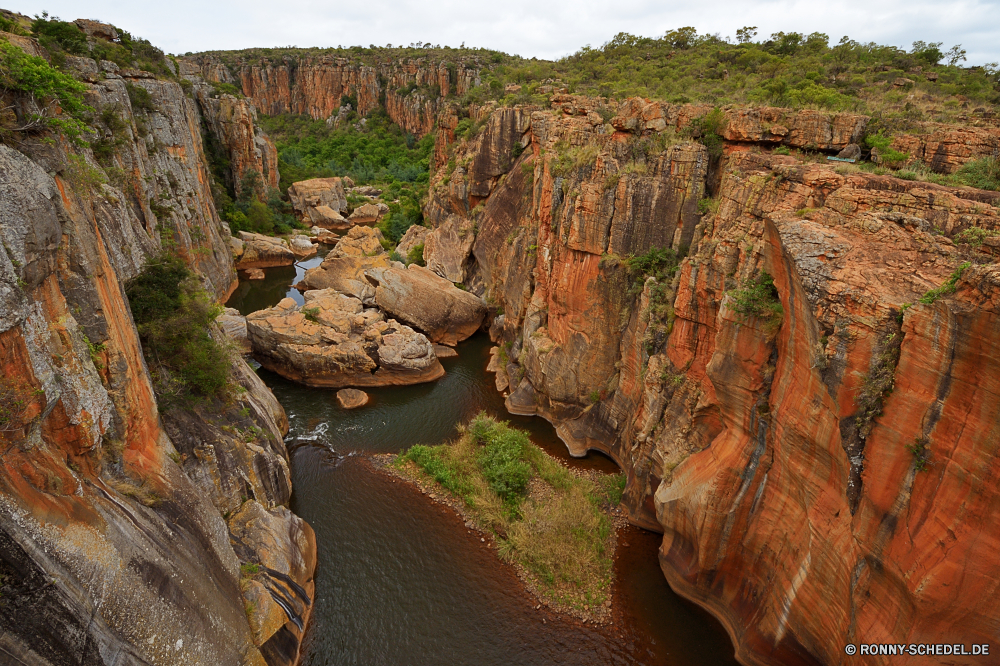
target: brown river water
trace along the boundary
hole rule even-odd
[[[457,346],[459,357],[442,360],[447,374],[439,381],[415,386],[369,389],[370,404],[352,412],[338,407],[334,390],[303,387],[261,369],[260,374],[287,411],[290,423],[289,444],[294,492],[291,508],[315,529],[319,553],[314,613],[304,646],[303,665],[418,666],[584,665],[717,666],[735,665],[732,645],[720,624],[705,612],[674,594],[660,572],[656,552],[661,536],[633,527],[620,532],[615,567],[615,622],[606,626],[590,626],[544,609],[538,610],[512,569],[498,560],[494,552],[466,529],[462,519],[413,488],[374,471],[363,459],[366,454],[399,452],[416,443],[437,444],[455,436],[455,426],[484,410],[528,431],[534,443],[573,466],[616,472],[615,462],[594,452],[582,459],[571,459],[550,425],[540,418],[509,416],[486,368],[490,343],[483,333]],[[275,305],[283,296],[302,297],[288,286],[322,259],[316,258],[297,266],[267,269],[265,280],[242,282],[227,304],[245,313]]]

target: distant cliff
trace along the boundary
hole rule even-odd
[[[287,509],[291,489],[287,454],[282,439],[288,425],[282,408],[252,370],[236,357],[229,372],[234,402],[171,407],[157,400],[124,289],[148,260],[165,250],[182,257],[212,297],[224,298],[235,284],[229,229],[217,218],[201,129],[232,157],[233,170],[257,169],[276,183],[272,147],[252,124],[253,111],[244,100],[206,98],[201,86],[80,56],[66,56],[65,67],[85,83],[85,101],[95,110],[90,146],[77,147],[58,135],[42,131],[8,132],[0,149],[0,438],[0,592],[1,662],[40,664],[293,664],[311,604],[315,546],[311,528]],[[4,89],[5,102],[22,118],[36,101],[28,93]],[[48,56],[32,39],[0,34],[30,52]],[[112,27],[90,24],[92,32],[113,36]]]
[[[183,61],[184,72],[198,70],[207,82],[236,84],[260,112],[270,115],[287,113],[308,115],[315,119],[336,118],[347,97],[355,100],[354,111],[363,116],[383,106],[390,118],[407,132],[422,136],[432,132],[442,99],[462,95],[481,83],[480,63],[462,58],[455,63],[419,58],[366,64],[334,56],[295,55],[281,58],[244,56],[228,53],[224,55],[206,54],[187,57]]]
[[[992,591],[1000,572],[993,545],[1000,534],[990,517],[997,502],[1000,329],[999,193],[894,178],[787,152],[802,149],[836,152],[865,135],[866,116],[768,108],[714,110],[631,99],[621,102],[555,95],[549,108],[499,108],[481,115],[486,123],[475,137],[454,144],[454,111],[444,109],[439,119],[437,161],[425,214],[434,228],[425,238],[425,260],[493,303],[496,377],[512,412],[548,418],[574,455],[596,448],[613,456],[628,474],[625,502],[634,523],[663,532],[661,566],[674,589],[705,606],[724,622],[746,664],[843,664],[845,643],[988,642],[1000,627],[1000,605]],[[998,130],[928,126],[923,134],[897,136],[895,142],[943,173],[997,150]],[[921,663],[918,658],[895,657],[892,663]]]

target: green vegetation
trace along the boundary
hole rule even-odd
[[[778,292],[771,275],[764,270],[757,277],[748,279],[743,284],[740,289],[729,292],[731,299],[730,308],[745,318],[758,318],[764,320],[769,328],[776,329],[780,326],[783,316],[783,311]]]
[[[890,146],[892,139],[880,131],[874,134],[870,134],[864,138],[864,144],[873,149],[873,160],[888,167],[897,167],[907,160],[908,154],[892,150]]]
[[[987,238],[992,238],[1000,236],[1000,231],[996,230],[989,230],[978,227],[971,227],[962,231],[954,237],[954,241],[959,244],[967,245],[973,249],[979,249],[985,242]]]
[[[953,294],[957,289],[957,284],[965,270],[971,266],[971,262],[966,261],[961,264],[949,277],[942,285],[927,292],[919,298],[919,302],[927,305],[931,305],[938,299],[943,296]]]
[[[136,37],[119,28],[115,28],[119,36],[118,44],[95,39],[93,45],[88,45],[85,33],[74,23],[61,21],[58,17],[50,16],[44,11],[40,16],[36,16],[31,25],[31,33],[51,55],[53,63],[59,66],[65,61],[66,54],[89,57],[99,60],[109,60],[123,68],[133,68],[151,72],[160,76],[175,78],[162,51],[151,45],[147,40]]]
[[[304,307],[301,311],[303,314],[304,318],[313,323],[318,323],[319,319],[318,318],[321,310],[317,307]]]
[[[261,123],[279,148],[280,187],[283,192],[294,182],[316,177],[348,176],[358,185],[373,185],[382,190],[381,199],[389,204],[389,212],[378,222],[383,235],[396,244],[409,227],[422,221],[421,203],[428,191],[430,154],[434,143],[433,134],[418,140],[390,121],[382,108],[368,114],[364,124],[358,123],[339,128],[331,128],[322,120],[315,121],[305,116],[285,115],[261,118]]]
[[[648,296],[647,325],[643,343],[647,355],[651,355],[665,343],[672,330],[674,319],[673,299],[674,301],[673,277],[679,269],[682,255],[669,248],[651,248],[645,255],[628,257],[625,262],[630,283],[629,293],[635,295],[641,293],[648,278],[653,276],[657,281],[650,286]]]
[[[858,408],[855,423],[857,434],[862,439],[866,439],[874,425],[874,419],[882,414],[884,401],[893,389],[896,368],[898,364],[903,335],[897,328],[889,331],[879,343],[880,347],[867,375],[863,378],[861,388],[855,401]]]
[[[929,441],[926,437],[914,438],[914,443],[906,446],[907,450],[913,454],[914,458],[914,468],[919,472],[927,470],[931,464],[930,461],[930,450]]]
[[[30,55],[6,40],[0,39],[0,89],[28,95],[36,102],[37,110],[17,119],[13,124],[5,123],[0,127],[0,138],[13,132],[24,132],[48,130],[60,131],[76,143],[83,143],[82,135],[88,130],[86,122],[93,109],[84,103],[85,85],[54,68],[42,58]],[[63,113],[59,115],[54,107],[57,103]]]
[[[425,263],[423,255],[425,245],[421,243],[412,247],[407,254],[406,261],[407,264],[416,264],[424,267]]]
[[[230,362],[228,351],[211,337],[209,327],[221,311],[202,289],[197,278],[179,258],[164,254],[148,261],[142,272],[127,284],[126,293],[142,342],[144,354],[155,381],[158,394],[167,402],[199,397],[224,397],[228,383]]]
[[[1000,158],[993,156],[967,162],[960,168],[956,175],[963,184],[980,189],[996,191],[1000,190]]]
[[[625,478],[619,475],[602,478],[596,482],[575,475],[530,442],[526,433],[481,413],[459,432],[457,441],[439,446],[415,446],[396,460],[399,469],[433,481],[464,503],[468,513],[480,528],[496,535],[500,556],[523,566],[532,576],[541,592],[558,601],[578,608],[603,602],[610,590],[611,568],[611,524],[605,509],[621,501]]]

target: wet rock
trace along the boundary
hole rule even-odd
[[[338,403],[343,409],[353,409],[361,407],[365,405],[369,402],[369,396],[364,392],[356,389],[346,388],[338,391],[336,395]]]
[[[311,240],[320,243],[327,245],[335,245],[339,239],[340,236],[327,229],[317,226],[313,226],[310,230],[310,232],[313,236]]]
[[[302,307],[287,297],[274,308],[253,313],[247,317],[247,328],[255,359],[265,367],[287,378],[311,386],[336,387],[402,385],[431,381],[443,375],[444,370],[425,336],[394,320],[388,319],[378,310],[364,307],[359,299],[347,296],[332,289],[306,291]]]
[[[457,357],[459,353],[452,347],[438,344],[434,344],[433,347],[435,354],[439,359]]]
[[[486,315],[486,305],[481,299],[470,293],[457,288],[452,283],[423,267],[412,264],[407,268],[369,269],[364,272],[371,283],[378,285],[375,291],[375,303],[385,312],[421,330],[433,341],[448,345],[453,345],[469,337],[479,329]]]

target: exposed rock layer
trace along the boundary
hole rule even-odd
[[[660,564],[673,587],[721,617],[747,664],[842,664],[847,643],[984,643],[1000,629],[995,548],[1000,534],[988,518],[1000,499],[995,461],[1000,388],[994,386],[1000,280],[992,241],[974,249],[951,240],[966,228],[1000,231],[1000,194],[871,175],[769,154],[751,146],[782,144],[835,150],[856,139],[861,117],[768,109],[725,109],[726,156],[713,170],[705,147],[676,136],[707,110],[629,100],[605,123],[598,100],[554,98],[551,110],[507,109],[492,114],[478,138],[453,146],[442,117],[438,151],[457,166],[435,173],[425,215],[437,229],[480,206],[467,283],[501,310],[490,331],[500,345],[490,361],[512,412],[549,418],[574,455],[596,448],[613,456],[628,474],[625,502],[635,523],[664,532]],[[740,315],[737,296],[765,271],[773,277],[782,317]],[[675,276],[649,277],[631,272],[622,258],[659,247],[687,253]],[[939,170],[953,170],[977,152],[946,148]],[[919,663],[920,657],[872,657],[867,663]],[[950,280],[956,290],[927,297]],[[708,206],[697,206],[708,190],[716,193]],[[526,149],[514,160],[513,144]]]
[[[149,92],[153,108],[132,109],[124,77],[112,71],[87,86],[88,102],[99,111],[114,110],[125,126],[103,171],[88,150],[70,160],[64,144],[29,137],[14,148],[0,144],[0,400],[16,412],[5,412],[0,434],[5,453],[0,464],[0,571],[8,587],[0,600],[3,654],[35,664],[101,664],[292,665],[297,659],[301,623],[312,606],[310,586],[315,559],[311,529],[283,507],[291,493],[286,453],[282,440],[288,422],[274,397],[242,361],[234,360],[231,382],[242,387],[237,405],[185,410],[169,407],[161,416],[123,288],[149,258],[167,247],[184,258],[213,296],[224,297],[235,281],[227,227],[218,220],[211,198],[197,103],[177,84],[137,72],[128,82]],[[241,590],[241,562],[268,566],[260,584],[287,584],[286,578],[305,591],[291,615],[262,597],[259,609],[269,621],[256,624]],[[232,516],[259,509],[271,518],[237,527]],[[245,544],[235,552],[230,529],[244,529]],[[106,184],[93,173],[116,176]]]

